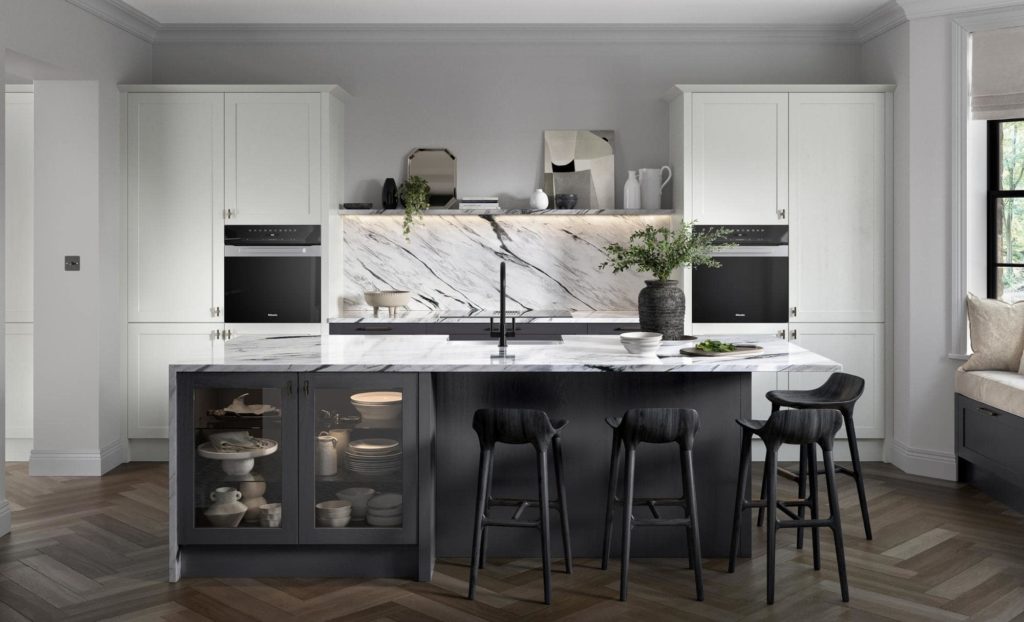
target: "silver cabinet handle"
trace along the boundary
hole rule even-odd
[[[790,314],[791,312],[791,317],[797,317],[798,311],[797,307],[795,306],[791,307]]]
[[[782,330],[777,331],[776,336],[781,339],[785,339],[786,337],[786,330],[784,329],[780,329]]]
[[[999,413],[983,408],[978,408],[978,413],[986,416],[993,417],[998,416]]]
[[[219,329],[218,328],[215,332],[215,339],[220,340],[221,338],[221,330]]]
[[[779,220],[785,220],[786,218],[786,209],[782,208],[782,209],[777,210],[777,215]]]
[[[230,209],[226,209],[224,212],[224,217],[225,219],[229,219],[235,216],[236,215],[234,211]]]
[[[230,340],[232,337],[232,332],[230,329],[226,331],[226,335],[225,338],[226,340]]]
[[[797,329],[792,329],[790,335],[791,340],[796,340],[798,336]]]

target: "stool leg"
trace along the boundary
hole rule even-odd
[[[484,506],[483,513],[485,518],[489,515],[490,507],[490,502],[492,495],[493,473],[493,462],[494,454],[492,450],[488,455],[487,476],[484,498]],[[484,570],[486,561],[488,527],[485,519],[481,532],[481,550],[479,562],[479,568]]]
[[[555,477],[558,490],[558,502],[561,526],[566,574],[572,574],[573,562],[571,548],[571,540],[566,498],[566,489],[564,481],[564,465],[560,438],[556,436],[552,439],[555,464]]]
[[[836,550],[837,563],[841,589],[842,601],[849,602],[849,595],[841,521],[835,479],[832,450],[823,448],[823,456],[826,480],[829,498],[832,527]]]
[[[844,412],[844,424],[846,428],[855,480],[857,488],[865,535],[867,540],[872,540],[872,536],[864,483],[863,478],[856,433],[854,425],[852,412],[848,413]]]
[[[766,495],[768,484],[769,472],[766,465],[765,465],[759,498],[762,500],[766,499]],[[765,514],[765,507],[759,507],[757,513],[757,520],[756,525],[762,528]]]
[[[766,447],[765,469],[769,476],[768,482],[766,503],[767,525],[766,529],[767,533],[767,602],[770,606],[774,602],[775,582],[775,568],[777,528],[777,513],[776,509],[777,499],[777,446]]]
[[[812,521],[819,519],[819,499],[817,481],[817,470],[816,448],[814,444],[809,444],[807,448],[808,471],[809,479],[811,510],[810,509]],[[812,538],[813,560],[815,570],[820,570],[821,565],[820,558],[820,530],[816,527],[812,527]]]
[[[632,511],[634,491],[635,457],[635,447],[626,447],[626,466],[624,478],[624,486],[625,490],[623,500],[621,563],[620,586],[620,600],[625,602],[628,592],[628,571],[630,555],[632,520]]]
[[[684,473],[684,494],[690,521],[690,526],[686,529],[689,537],[688,548],[692,565],[695,575],[697,601],[704,601],[704,596],[698,513],[697,501],[693,471],[692,450],[682,450],[681,455]]]
[[[617,485],[617,479],[619,467],[621,444],[618,432],[616,430],[613,434],[613,443],[607,493],[603,549],[601,569],[604,570],[608,569],[612,536],[612,527],[613,521],[614,503]]]
[[[551,566],[549,520],[550,507],[548,489],[547,462],[547,451],[537,451],[539,482],[539,494],[541,518],[540,529],[541,533],[544,586],[544,598],[545,604],[551,604]]]
[[[798,498],[801,502],[806,498],[807,494],[806,486],[807,470],[807,464],[806,460],[807,454],[807,447],[804,445],[800,445],[799,450],[798,485]],[[798,527],[797,532],[796,549],[802,549],[804,541],[804,527]],[[798,520],[804,519],[804,508],[802,505],[797,508]]]
[[[736,500],[735,500],[728,573],[734,573],[740,538],[740,526],[749,484],[749,475],[752,434],[748,429],[743,429],[743,435],[737,480]]]
[[[477,501],[473,536],[472,557],[470,563],[470,573],[468,597],[471,601],[475,599],[475,595],[481,551],[482,528],[484,520],[485,496],[487,483],[489,475],[488,471],[490,467],[490,458],[493,448],[488,446],[481,449],[480,463],[478,475]]]

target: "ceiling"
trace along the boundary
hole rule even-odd
[[[719,24],[742,25],[773,24],[806,25],[853,25],[886,4],[887,0],[119,0],[157,22],[163,24],[540,24]]]

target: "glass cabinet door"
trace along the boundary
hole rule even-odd
[[[192,374],[189,380],[179,384],[179,421],[177,441],[179,460],[179,521],[183,534],[183,543],[282,543],[297,543],[296,439],[296,376],[288,374]]]
[[[415,543],[417,496],[417,398],[415,374],[332,373],[301,375],[299,443],[300,449],[300,540],[325,543]]]

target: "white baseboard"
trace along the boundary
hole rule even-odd
[[[9,437],[5,439],[5,462],[25,462],[29,461],[34,442],[32,438],[11,438]]]
[[[0,499],[0,537],[7,535],[11,531],[12,521],[12,516],[10,506],[6,499]]]
[[[858,439],[858,445],[861,462],[880,462],[884,461],[883,447],[884,439]],[[850,460],[850,454],[849,447],[845,439],[836,439],[834,450],[834,459],[838,462],[846,462]],[[796,462],[799,458],[799,447],[786,445],[779,449],[779,460],[783,462]],[[752,445],[752,460],[759,462],[764,460],[765,452],[764,445],[759,439],[755,438]],[[820,462],[820,450],[818,456]]]
[[[128,461],[133,462],[167,462],[169,454],[167,439],[128,439],[129,452]]]
[[[891,455],[892,463],[903,471],[909,474],[951,481],[956,481],[957,475],[957,464],[955,454],[951,452],[945,452],[915,448],[909,446],[897,440],[892,440],[891,445]]]
[[[47,450],[33,449],[30,454],[29,467],[29,474],[33,476],[101,476],[124,462],[124,447],[119,439],[99,451],[68,452],[61,450]]]

